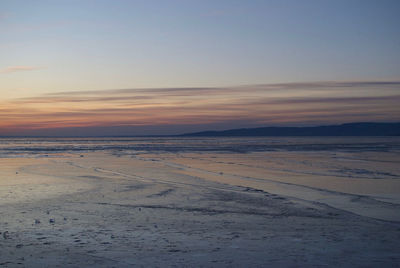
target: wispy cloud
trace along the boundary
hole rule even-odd
[[[10,66],[0,70],[0,73],[10,73],[24,71],[31,71],[41,69],[40,67],[30,66]]]
[[[127,89],[92,91],[65,92],[43,95],[31,98],[22,98],[0,103],[0,134],[16,128],[20,132],[26,129],[44,129],[67,128],[108,128],[132,127],[137,131],[162,126],[165,132],[168,125],[172,129],[178,126],[183,133],[186,126],[197,126],[201,127],[214,126],[236,127],[278,125],[327,124],[360,121],[400,121],[400,81],[357,81],[353,82],[320,82],[275,84],[240,86],[236,87],[178,88]]]
[[[389,90],[393,88],[399,89],[400,85],[400,81],[345,81],[347,82],[339,81],[324,81],[320,82],[285,83],[247,85],[227,87],[191,87],[169,88],[144,88],[122,89],[99,90],[85,91],[79,91],[59,92],[46,94],[50,96],[59,96],[57,95],[66,96],[71,95],[75,96],[82,95],[99,95],[122,94],[152,93],[181,96],[186,95],[190,96],[196,94],[227,94],[246,91],[259,92],[286,90],[306,90],[310,92],[313,90],[321,91],[322,90],[334,90],[341,89],[345,90],[350,89],[355,90],[359,89],[364,90],[368,88],[378,87],[382,90]]]

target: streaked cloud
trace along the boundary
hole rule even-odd
[[[41,69],[40,67],[30,66],[10,66],[0,70],[0,73],[9,73],[25,71],[31,71]]]
[[[52,93],[35,97],[10,100],[0,103],[0,134],[20,133],[36,131],[35,133],[44,133],[48,130],[61,129],[79,129],[85,133],[92,133],[90,129],[107,129],[107,135],[148,134],[167,134],[185,132],[190,129],[205,130],[211,128],[226,128],[283,125],[314,125],[364,121],[400,121],[400,81],[355,81],[353,82],[316,82],[255,85],[231,87],[127,89]],[[135,132],[119,133],[122,129]],[[162,133],[156,133],[157,129]]]

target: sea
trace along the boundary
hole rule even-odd
[[[0,138],[0,157],[50,157],[56,154],[94,152],[102,151],[110,153],[155,152],[167,152],[171,153],[186,152],[223,152],[240,153],[263,152],[285,151],[289,152],[293,151],[316,152],[385,152],[400,153],[400,137],[201,137],[197,138],[189,137],[133,137],[57,138],[48,137],[36,138],[30,138],[21,137],[17,138]]]

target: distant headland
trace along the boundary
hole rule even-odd
[[[221,131],[206,131],[191,133],[186,133],[179,136],[215,137],[224,136],[228,137],[229,136],[400,136],[400,123],[383,123],[361,122],[359,123],[349,123],[337,125],[332,125],[308,127],[267,127],[249,128],[233,129]]]

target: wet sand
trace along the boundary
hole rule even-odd
[[[373,153],[349,154],[263,152],[247,153],[115,153],[92,152],[80,154],[51,155],[43,158],[0,158],[0,266],[5,267],[158,267],[184,266],[197,267],[264,267],[268,266],[289,267],[397,267],[400,262],[400,198],[398,157],[386,153],[379,156]]]

